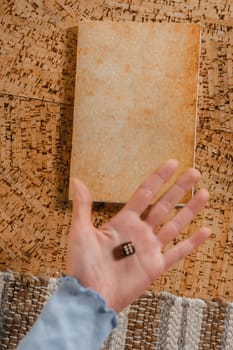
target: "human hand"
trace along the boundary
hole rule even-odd
[[[107,305],[118,312],[131,303],[157,278],[170,267],[190,253],[207,239],[210,234],[210,230],[204,227],[200,228],[189,237],[171,248],[163,252],[166,245],[173,240],[205,205],[209,198],[208,192],[203,189],[199,190],[189,202],[171,219],[160,228],[156,235],[153,231],[159,228],[176,204],[191,188],[200,179],[200,173],[194,169],[190,169],[180,177],[172,187],[153,205],[142,220],[141,215],[150,204],[152,200],[161,188],[176,171],[178,164],[177,160],[169,160],[158,169],[139,187],[125,206],[107,223],[97,229],[92,225],[91,218],[92,203],[90,194],[86,186],[79,179],[72,179],[73,203],[72,221],[68,239],[67,274],[78,279],[83,286],[92,288],[105,298]],[[137,253],[116,261],[113,255],[113,249],[123,243],[132,241]]]

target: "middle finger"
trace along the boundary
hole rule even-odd
[[[195,168],[191,168],[185,172],[167,192],[160,198],[158,202],[153,205],[146,217],[145,221],[153,230],[160,225],[182,197],[186,194],[199,179],[201,174]]]

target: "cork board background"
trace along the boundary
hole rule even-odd
[[[66,238],[70,224],[71,212],[67,199],[71,144],[76,54],[77,20],[108,20],[117,21],[202,23],[202,45],[200,67],[199,102],[199,121],[197,131],[196,166],[204,174],[200,185],[210,189],[211,197],[209,205],[182,236],[187,235],[198,226],[202,224],[209,225],[213,231],[212,238],[201,248],[154,283],[151,288],[155,291],[163,290],[184,296],[206,298],[221,297],[233,300],[233,217],[232,213],[233,183],[232,179],[233,159],[233,6],[232,0],[167,0],[151,1],[147,0],[117,1],[103,0],[99,1],[45,0],[18,0],[17,2],[2,0],[0,10],[0,168],[0,267],[2,271],[9,269],[22,273],[27,272],[43,276],[59,276],[64,269],[64,261],[66,253]],[[120,206],[103,203],[95,206],[93,216],[96,225],[101,224],[118,210]]]

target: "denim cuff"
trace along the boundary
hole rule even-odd
[[[95,301],[95,303],[98,307],[98,312],[102,314],[107,314],[111,319],[111,324],[112,328],[116,328],[118,324],[118,320],[116,312],[112,309],[108,307],[105,299],[97,292],[90,288],[83,287],[79,281],[75,278],[71,276],[65,275],[63,274],[59,280],[59,282],[58,280],[60,292],[69,290],[69,293],[74,296],[76,295],[79,296],[84,295],[89,298]]]

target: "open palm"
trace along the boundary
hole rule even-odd
[[[177,160],[169,160],[158,169],[140,186],[125,206],[107,223],[97,229],[92,224],[91,217],[92,203],[90,193],[84,184],[76,178],[72,180],[73,199],[73,209],[72,222],[68,240],[67,274],[77,278],[86,287],[90,287],[98,292],[106,299],[108,306],[119,312],[138,297],[149,285],[172,265],[186,256],[207,239],[210,234],[210,229],[202,227],[191,236],[170,249],[163,252],[166,245],[173,240],[204,206],[208,200],[209,196],[208,192],[203,189],[199,190],[191,200],[170,220],[161,226],[178,201],[183,197],[200,178],[200,173],[194,169],[190,169],[178,179],[174,185],[154,204],[145,212],[155,196],[169,179],[176,171],[178,164]],[[114,248],[127,241],[132,242],[136,250],[135,254],[119,260],[115,259],[113,253]],[[153,232],[157,230],[157,235]]]

